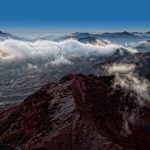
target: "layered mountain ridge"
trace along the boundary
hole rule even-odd
[[[60,80],[58,82],[47,84],[37,92],[29,97],[22,103],[0,111],[0,149],[4,150],[19,149],[24,150],[28,149],[33,150],[97,150],[101,149],[104,150],[136,150],[134,149],[146,150],[150,149],[149,140],[150,140],[149,127],[150,129],[149,113],[150,109],[149,104],[141,106],[138,105],[136,95],[132,94],[132,95],[119,87],[114,88],[113,86],[114,76],[103,76],[97,77],[93,75],[71,74],[64,77]]]

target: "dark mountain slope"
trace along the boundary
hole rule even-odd
[[[129,94],[124,91],[119,87],[115,89],[111,88],[114,76],[96,77],[92,75],[88,76],[80,74],[75,75],[69,75],[62,78],[59,82],[47,84],[40,90],[26,99],[22,104],[0,111],[0,150],[6,150],[14,149],[29,150],[124,150],[146,150],[150,149],[150,120],[149,122],[150,114],[150,107],[148,106],[138,107],[136,96],[129,97]],[[127,114],[129,115],[133,110],[137,113],[135,117],[136,122],[130,122],[123,117]]]

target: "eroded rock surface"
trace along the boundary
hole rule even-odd
[[[92,75],[86,76],[82,74],[78,74],[74,75],[72,74],[66,76],[56,83],[51,83],[46,85],[40,90],[26,99],[23,103],[0,111],[0,150],[7,150],[17,149],[26,150],[149,150],[150,148],[150,105],[138,106],[136,95],[132,94],[132,96],[128,93],[124,91],[119,87],[114,89],[112,85],[115,76],[108,76],[96,77]]]

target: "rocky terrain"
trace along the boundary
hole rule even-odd
[[[71,74],[64,77],[57,82],[48,84],[46,85],[37,92],[27,98],[23,103],[7,108],[0,110],[0,149],[3,150],[56,150],[150,150],[150,107],[149,103],[141,106],[137,103],[137,98],[135,94],[131,94],[119,87],[114,88],[113,86],[114,76],[104,76],[96,77],[92,75],[86,76],[82,74]]]

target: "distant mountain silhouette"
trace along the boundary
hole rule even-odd
[[[0,30],[0,39],[9,39],[9,38],[17,40],[28,40],[28,39],[23,37],[19,37],[15,35],[8,33],[4,32]]]
[[[122,32],[118,32],[110,33],[106,32],[108,33],[102,33],[105,35],[120,36],[134,36],[134,34],[126,31]]]
[[[14,37],[12,34],[6,33],[2,31],[0,31],[0,36],[3,37]]]
[[[76,32],[74,33],[73,34],[73,35],[78,36],[90,36],[91,34],[87,32]]]
[[[147,31],[149,32],[145,32],[148,34],[150,34],[150,31]]]
[[[77,40],[83,43],[92,43],[92,44],[96,43],[96,38],[91,36],[89,38],[89,36],[84,38],[80,38]]]

